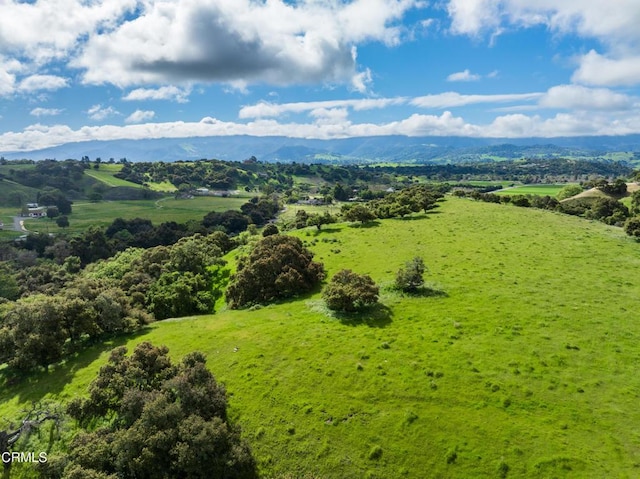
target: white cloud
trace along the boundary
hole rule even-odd
[[[462,34],[476,35],[483,31],[497,28],[500,23],[499,4],[499,0],[450,0],[447,7],[448,12],[452,20],[451,30],[455,33]]]
[[[130,101],[157,100],[166,100],[175,101],[179,103],[186,103],[191,92],[191,88],[181,88],[174,86],[164,86],[156,89],[148,88],[140,88],[133,90],[123,97],[123,100]]]
[[[451,29],[454,33],[476,35],[489,31],[495,31],[505,26],[512,25],[526,27],[537,25],[545,25],[559,33],[576,33],[584,36],[598,38],[609,43],[621,42],[627,44],[640,40],[640,32],[636,26],[640,15],[640,3],[636,0],[616,0],[615,5],[607,2],[586,0],[537,0],[533,2],[529,0],[449,0],[446,8],[452,20]]]
[[[490,33],[492,41],[499,35],[510,28],[524,28],[541,25],[559,34],[566,35],[575,35],[599,40],[606,51],[604,55],[592,51],[580,58],[580,66],[573,76],[573,81],[593,85],[608,86],[640,84],[640,30],[638,26],[640,19],[640,2],[636,0],[617,0],[613,3],[595,0],[537,0],[533,2],[529,0],[448,0],[447,9],[451,19],[451,29],[453,33],[474,36]]]
[[[33,125],[19,132],[8,132],[0,135],[0,151],[26,151],[73,142],[96,140],[164,138],[177,138],[207,136],[247,135],[266,136],[285,136],[295,138],[315,138],[320,139],[391,135],[422,136],[459,136],[501,138],[578,136],[601,135],[623,135],[640,133],[640,113],[635,110],[612,115],[607,112],[583,112],[561,113],[549,118],[538,115],[509,114],[498,117],[488,124],[472,124],[446,110],[440,115],[414,114],[401,120],[385,123],[351,123],[347,118],[347,111],[341,108],[331,109],[313,109],[314,121],[310,123],[282,123],[275,120],[257,120],[246,123],[228,122],[209,117],[204,118],[199,122],[177,122],[133,124],[122,126],[111,125],[85,126],[75,130],[66,125]]]
[[[68,80],[62,77],[53,75],[44,75],[36,74],[27,77],[21,80],[17,89],[21,92],[29,93],[42,90],[54,91],[68,86]]]
[[[26,2],[19,0],[1,0],[2,15],[0,17],[0,53],[17,53],[37,65],[53,59],[65,58],[76,46],[79,38],[95,31],[97,27],[107,28],[128,11],[132,11],[136,6],[137,0],[97,0],[89,2],[81,0],[52,0],[32,2]]]
[[[366,93],[372,83],[372,77],[370,69],[367,68],[365,71],[355,74],[352,78],[351,82],[353,87],[357,92],[362,93]]]
[[[155,111],[149,111],[137,110],[134,112],[125,119],[125,123],[131,124],[134,123],[142,123],[150,120],[155,117]]]
[[[453,73],[447,76],[447,81],[451,82],[470,81],[475,81],[480,80],[481,76],[477,74],[472,74],[469,69],[465,69],[464,71]]]
[[[292,3],[279,0],[256,2],[249,0],[178,0],[163,2],[146,1],[142,14],[109,30],[92,35],[73,65],[84,70],[84,82],[94,84],[110,83],[123,87],[136,84],[196,82],[220,82],[244,88],[249,84],[260,82],[281,85],[305,83],[341,82],[350,83],[357,89],[366,87],[368,72],[357,72],[353,47],[361,42],[378,41],[392,46],[401,43],[405,31],[399,22],[409,9],[422,6],[418,0],[356,0],[346,3],[339,1],[324,2],[312,0]]]
[[[539,102],[540,106],[550,108],[557,108],[579,110],[609,110],[613,111],[631,109],[639,100],[627,95],[614,92],[608,89],[598,88],[589,88],[578,85],[560,85],[551,88],[541,97]]]
[[[36,117],[45,116],[56,116],[62,113],[63,109],[58,109],[37,107],[37,108],[32,109],[30,113],[33,116],[38,116]]]
[[[91,107],[87,112],[90,118],[97,121],[101,121],[109,117],[119,115],[121,114],[111,106],[105,108],[99,104]]]
[[[245,106],[240,109],[239,118],[254,118],[277,117],[287,113],[299,113],[321,109],[344,108],[351,108],[357,111],[373,109],[379,109],[394,105],[406,104],[407,98],[397,98],[369,99],[334,100],[306,102],[285,103],[281,104],[266,102],[261,102],[255,105]]]
[[[506,94],[497,94],[483,95],[479,94],[473,95],[463,95],[456,92],[445,92],[445,93],[422,96],[413,98],[410,102],[412,105],[423,108],[438,108],[440,109],[458,107],[474,104],[485,103],[503,103],[508,102],[531,101],[539,98],[544,94],[540,93]]]
[[[631,55],[622,58],[614,59],[603,56],[592,50],[580,58],[580,65],[578,69],[574,74],[572,78],[573,81],[587,84],[605,86],[637,85],[640,84],[640,55]]]
[[[317,119],[316,120],[315,123],[321,125],[342,125],[349,124],[348,119],[349,111],[345,108],[333,108],[331,109],[319,108],[311,111],[309,115]]]

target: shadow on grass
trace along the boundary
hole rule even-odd
[[[365,325],[370,327],[383,328],[391,324],[393,314],[390,308],[383,304],[377,303],[362,311],[356,312],[339,312],[333,311],[331,315],[346,325],[354,326]]]
[[[40,402],[48,394],[57,395],[63,391],[64,387],[72,381],[77,372],[88,366],[101,356],[105,352],[126,344],[130,340],[148,332],[150,328],[146,327],[129,334],[107,339],[101,343],[92,345],[77,353],[61,363],[50,366],[49,371],[41,371],[18,375],[6,368],[0,371],[0,383],[1,389],[0,402],[6,401],[18,395],[18,402]]]
[[[402,292],[402,294],[407,296],[414,297],[449,297],[448,293],[440,289],[425,286],[420,288],[415,291],[409,292]]]
[[[375,220],[364,223],[354,223],[349,225],[349,227],[354,228],[371,228],[380,226],[380,222],[376,220]]]
[[[327,233],[325,234],[337,233],[341,231],[341,228],[337,228],[333,227],[335,228],[324,228],[320,230],[317,229],[317,228],[313,231],[313,235],[316,236]]]

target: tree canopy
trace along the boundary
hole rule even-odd
[[[336,311],[354,312],[365,308],[375,304],[378,300],[379,289],[370,276],[356,273],[348,269],[344,269],[337,272],[323,291],[323,297],[329,309]]]
[[[109,359],[89,388],[89,399],[74,399],[68,406],[68,413],[86,428],[74,438],[66,457],[52,458],[46,469],[50,470],[63,469],[62,475],[47,475],[64,479],[134,477],[141,479],[167,479],[179,477],[186,479],[204,479],[212,477],[230,479],[251,479],[257,477],[255,462],[247,445],[241,440],[239,429],[228,423],[226,392],[206,367],[206,359],[202,353],[192,351],[177,366],[170,361],[167,347],[157,347],[144,341],[127,357],[125,347],[114,348]],[[98,424],[97,428],[87,426]]]
[[[313,253],[304,247],[300,239],[290,236],[276,234],[265,237],[259,241],[248,256],[240,259],[237,272],[232,278],[226,293],[227,304],[232,308],[238,308],[253,304],[265,304],[281,298],[286,298],[310,291],[324,278],[324,267],[321,263],[313,262]]]

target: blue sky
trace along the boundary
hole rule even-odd
[[[616,135],[640,132],[640,1],[544,0],[162,0],[58,0],[30,1],[0,0],[0,151],[25,151],[77,141],[246,134],[320,138],[338,138],[375,135],[506,137]]]

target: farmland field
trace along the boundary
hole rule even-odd
[[[617,228],[555,213],[452,198],[433,213],[404,220],[384,220],[363,228],[342,224],[298,231],[331,275],[343,267],[370,274],[382,287],[381,308],[360,315],[337,317],[326,312],[318,292],[299,299],[252,310],[221,311],[214,315],[159,322],[135,337],[93,348],[67,363],[17,385],[0,389],[0,417],[16,417],[25,404],[39,399],[64,400],[84,393],[114,344],[126,343],[130,349],[142,340],[167,345],[175,359],[195,349],[207,353],[209,367],[228,390],[232,419],[241,425],[265,477],[375,478],[474,477],[636,477],[640,454],[640,410],[637,406],[640,382],[637,372],[640,326],[631,312],[640,310],[640,286],[631,272],[640,267],[639,245]],[[388,289],[398,268],[417,254],[423,257],[429,269],[426,279],[434,293],[417,297],[403,296]]]

